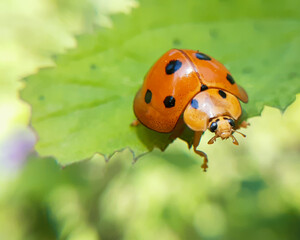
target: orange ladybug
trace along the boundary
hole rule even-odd
[[[185,124],[195,132],[193,146],[194,151],[199,155],[205,158],[202,167],[206,172],[207,164],[207,157],[205,153],[196,149],[199,144],[202,133],[208,129],[216,135],[207,143],[212,144],[219,137],[222,139],[232,138],[234,144],[239,145],[233,134],[238,127],[246,127],[247,123],[243,122],[240,126],[235,126],[242,112],[239,100],[248,103],[248,96],[244,89],[236,84],[234,79],[225,66],[213,58],[205,54],[198,51],[191,50],[171,49],[162,56],[154,65],[147,74],[142,87],[136,95],[134,102],[134,111],[138,120],[132,125],[136,125],[140,122],[147,127],[157,132],[168,133],[172,132],[172,136],[174,139],[182,133]]]

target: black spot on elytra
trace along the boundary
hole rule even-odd
[[[171,60],[166,66],[165,70],[168,75],[175,73],[182,65],[182,62],[178,60]]]
[[[236,83],[235,82],[233,78],[230,74],[227,74],[226,79],[232,84]]]
[[[191,104],[191,105],[194,109],[198,109],[199,105],[197,100],[196,99],[192,99]]]
[[[171,108],[175,106],[175,98],[172,96],[167,96],[164,100],[164,104],[166,108]]]
[[[201,60],[208,60],[206,61],[211,60],[211,58],[205,54],[203,53],[198,52],[198,53],[195,54],[198,59]]]
[[[218,91],[219,95],[223,98],[226,98],[226,93],[224,91],[220,90]]]
[[[201,87],[201,91],[204,91],[208,89],[208,87],[207,86],[203,84]]]
[[[145,95],[145,99],[144,97],[146,103],[149,104],[151,102],[152,96],[152,92],[148,89]]]

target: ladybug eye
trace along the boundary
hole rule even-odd
[[[234,123],[233,119],[229,119],[228,121],[231,126],[234,127],[235,127],[235,121]]]
[[[214,122],[210,125],[210,129],[208,129],[212,132],[216,132],[214,131],[216,130],[218,126],[216,122]]]

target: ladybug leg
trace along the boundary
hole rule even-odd
[[[242,121],[237,127],[236,129],[245,128],[246,128],[251,125],[245,121]]]
[[[179,118],[179,119],[174,129],[169,137],[169,139],[173,141],[174,140],[181,135],[184,130],[184,122],[182,118]]]
[[[230,137],[232,138],[233,144],[238,145],[239,145],[239,144],[236,138],[232,135]]]
[[[195,146],[194,148],[194,152],[200,156],[204,158],[203,163],[201,166],[201,168],[202,168],[204,172],[206,172],[208,167],[208,159],[206,153],[202,152],[204,151],[196,150]]]
[[[203,168],[203,171],[206,172],[208,167],[208,159],[206,153],[205,153],[202,151],[196,149],[199,144],[201,137],[203,133],[202,131],[198,132],[195,132],[193,144],[193,149],[195,153],[204,158],[203,165],[202,163],[201,168]]]
[[[213,144],[216,140],[218,136],[216,135],[212,137],[208,142],[208,144]]]
[[[133,121],[133,122],[129,125],[135,127],[139,125],[140,124],[139,119],[138,121],[137,119]]]

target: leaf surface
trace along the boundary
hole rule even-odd
[[[142,0],[139,7],[130,15],[117,15],[113,17],[114,28],[110,29],[101,28],[91,35],[78,36],[78,47],[65,55],[57,56],[55,68],[41,69],[36,75],[25,78],[26,86],[20,94],[32,107],[32,125],[39,135],[39,140],[36,149],[42,156],[53,155],[62,165],[89,158],[97,152],[109,157],[113,152],[129,147],[136,157],[156,147],[164,150],[170,142],[168,134],[159,134],[143,127],[130,127],[130,123],[135,119],[132,108],[133,99],[143,80],[144,76],[151,66],[163,53],[172,48],[192,49],[199,50],[214,57],[226,65],[233,75],[237,83],[245,88],[249,95],[249,103],[242,105],[248,117],[257,116],[265,105],[277,107],[283,110],[295,100],[295,94],[300,92],[300,38],[299,3],[295,1],[286,1],[283,5],[278,1],[191,1],[150,1]],[[191,132],[187,131],[184,138],[187,142],[191,142]]]

